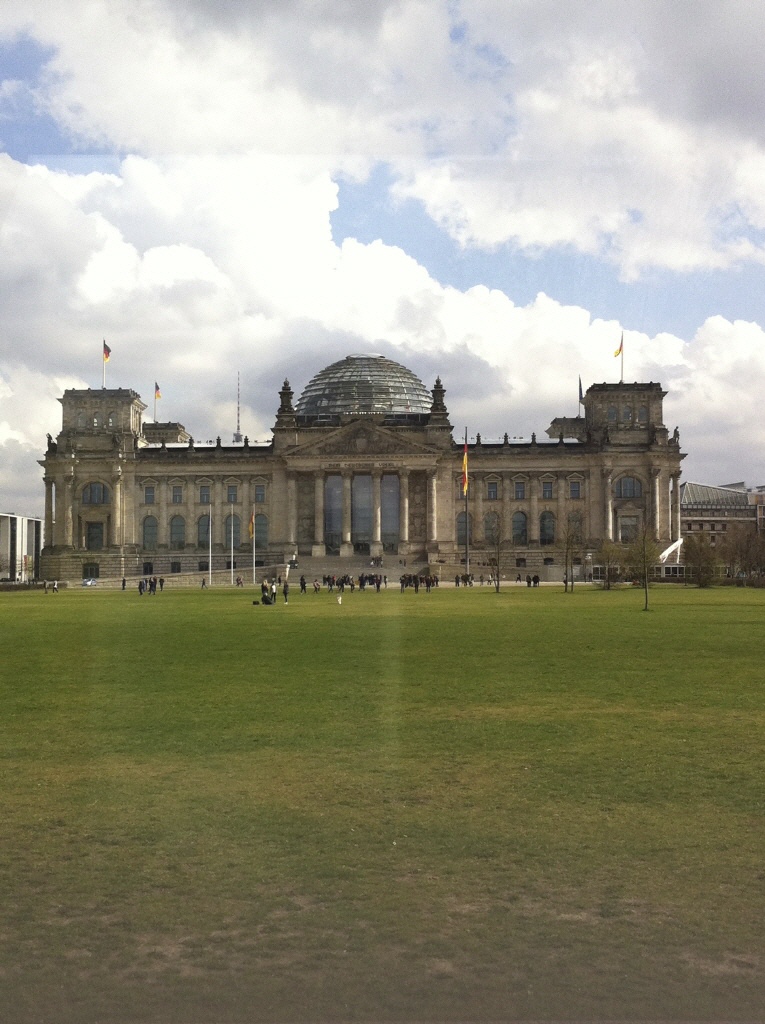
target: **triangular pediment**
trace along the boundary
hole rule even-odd
[[[434,446],[426,445],[414,440],[405,433],[392,431],[378,424],[355,421],[334,429],[328,429],[326,435],[311,440],[294,448],[289,456],[302,458],[307,457],[359,457],[433,455],[439,451]]]

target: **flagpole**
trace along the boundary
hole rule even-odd
[[[251,522],[252,524],[252,581],[254,587],[256,580],[256,546],[255,523],[255,510],[253,505]]]
[[[208,520],[208,575],[209,587],[212,583],[212,504],[210,501]]]
[[[624,357],[623,334],[622,330],[620,348],[621,352],[620,367],[620,383],[624,383],[624,368],[623,370],[624,362]]]
[[[230,523],[230,542],[231,554],[230,565],[231,569],[230,576],[230,580],[232,587],[234,582],[234,527],[233,523],[234,519],[234,507],[232,502],[231,506]]]
[[[102,389],[106,390],[105,389],[106,361],[107,363],[106,354],[106,347],[104,341],[102,351]]]
[[[468,498],[469,484],[469,479],[467,469],[467,426],[465,429],[465,446],[464,451],[465,473],[464,489],[465,507],[465,525],[466,529],[465,536],[465,555],[466,573],[469,584],[470,568],[470,530]]]

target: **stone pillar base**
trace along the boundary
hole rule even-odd
[[[378,557],[382,557],[384,553],[384,550],[382,542],[376,542],[372,541],[370,544],[370,557],[376,558]]]
[[[352,543],[343,542],[340,547],[340,557],[346,558],[350,558],[354,556],[354,548]]]
[[[311,550],[311,557],[316,558],[322,558],[326,557],[326,544],[313,544]]]

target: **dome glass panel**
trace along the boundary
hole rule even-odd
[[[378,415],[405,421],[429,414],[432,400],[431,395],[416,375],[405,367],[381,355],[352,355],[330,365],[316,374],[306,387],[296,405],[296,417],[304,422],[336,422],[340,416]]]

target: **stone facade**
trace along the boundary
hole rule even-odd
[[[455,441],[439,379],[430,393],[430,410],[388,416],[383,409],[310,419],[293,406],[293,393],[285,380],[270,444],[197,444],[180,423],[143,424],[144,402],[130,389],[67,390],[62,399],[64,424],[55,441],[50,435],[44,459],[45,521],[42,573],[49,578],[110,577],[204,571],[212,554],[212,569],[229,569],[232,556],[237,569],[247,570],[256,559],[270,565],[300,555],[342,562],[358,556],[407,558],[408,564],[459,563],[464,544],[466,505],[461,486],[463,443]],[[645,525],[659,544],[668,545],[680,536],[679,478],[682,457],[677,429],[671,436],[663,422],[663,390],[659,384],[595,384],[586,391],[583,416],[554,419],[546,440],[483,442],[479,434],[468,446],[469,483],[467,505],[472,560],[487,559],[500,548],[504,566],[532,571],[557,561],[563,534],[574,520],[581,535],[580,552],[596,553],[604,540],[627,540]]]

